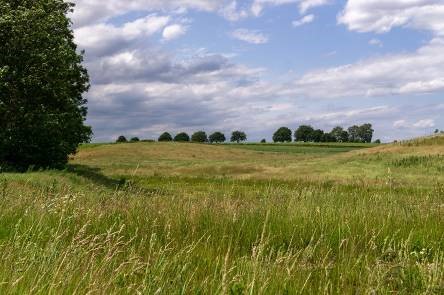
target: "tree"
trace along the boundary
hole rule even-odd
[[[239,143],[247,140],[247,136],[245,132],[239,131],[235,131],[231,133],[233,134],[232,135],[230,140],[231,142],[235,142]]]
[[[190,138],[188,134],[184,132],[178,134],[174,137],[174,141],[177,142],[189,142],[190,140]]]
[[[355,125],[349,128],[348,127],[349,141],[352,142],[360,142],[359,130],[359,126]]]
[[[324,133],[322,137],[321,142],[325,142],[329,143],[333,142],[337,142],[335,137],[330,133]]]
[[[372,127],[372,124],[367,123],[360,126],[359,125],[358,133],[360,141],[364,143],[371,143],[373,137],[374,131]]]
[[[294,138],[295,136],[295,141],[301,141],[303,142],[314,141],[313,137],[314,135],[314,131],[315,131],[313,127],[308,125],[302,125],[295,131]]]
[[[349,135],[347,131],[342,127],[340,126],[338,126],[334,128],[333,129],[330,133],[331,135],[334,139],[334,141],[339,142],[348,142],[349,140]]]
[[[310,137],[311,140],[309,141],[316,142],[322,142],[325,134],[323,130],[319,129],[313,131]]]
[[[215,132],[209,136],[209,142],[212,143],[222,143],[226,141],[226,138],[224,134],[220,132]]]
[[[261,142],[262,143],[266,143],[267,142],[266,139],[262,139]]]
[[[116,141],[116,143],[124,143],[128,142],[127,138],[125,136],[121,135],[121,137],[120,135]]]
[[[376,144],[381,144],[382,143],[380,139],[378,139],[373,142]]]
[[[433,133],[438,134],[440,132],[439,129],[435,129],[435,132]]]
[[[36,0],[8,1],[0,0],[0,162],[23,170],[30,166],[59,168],[67,163],[69,155],[75,153],[80,143],[89,141],[92,134],[91,128],[84,125],[87,113],[86,102],[83,95],[89,88],[89,78],[86,70],[82,65],[83,59],[82,54],[77,51],[70,22],[66,15],[72,10],[72,4],[61,0]]]
[[[137,137],[134,137],[130,139],[131,140],[129,141],[135,143],[133,142],[138,142],[141,140]]]
[[[292,140],[292,132],[289,128],[285,127],[281,127],[274,133],[273,137],[273,141],[276,142],[291,142]]]
[[[170,133],[166,132],[165,132],[159,136],[158,141],[161,142],[171,142],[173,139]]]
[[[203,143],[208,142],[208,138],[206,133],[203,131],[198,131],[193,134],[191,140],[192,142]]]

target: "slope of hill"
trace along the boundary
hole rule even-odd
[[[333,151],[321,146],[293,146],[247,149],[243,147],[188,144],[144,143],[83,146],[65,171],[49,171],[0,174],[0,293],[148,293],[165,294],[178,293],[291,293],[440,293],[444,291],[444,160],[444,138],[438,137],[404,143],[349,151],[340,148]]]

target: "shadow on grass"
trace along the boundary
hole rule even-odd
[[[72,164],[66,166],[66,171],[68,172],[87,179],[98,185],[104,186],[110,189],[119,189],[124,188],[127,183],[127,180],[123,178],[118,179],[114,179],[106,176],[102,174],[99,168],[95,168],[84,165]]]

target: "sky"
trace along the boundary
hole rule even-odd
[[[444,129],[444,0],[78,0],[74,0],[76,7],[71,16],[75,39],[80,51],[85,49],[85,64],[91,77],[91,89],[85,96],[88,100],[89,113],[87,123],[93,127],[95,142],[111,141],[122,135],[147,139],[155,139],[166,130],[172,134],[205,130],[208,134],[218,130],[228,134],[234,130],[246,131],[249,141],[269,140],[278,127],[287,126],[294,130],[300,125],[307,124],[328,131],[338,125],[346,127],[356,124],[373,123],[376,137],[386,142],[431,134],[436,129]]]

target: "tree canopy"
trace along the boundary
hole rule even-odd
[[[174,137],[174,141],[177,142],[188,142],[190,141],[190,137],[187,133],[183,132],[180,133],[179,133]]]
[[[206,132],[202,131],[198,131],[193,134],[191,140],[193,142],[199,143],[203,143],[208,142],[208,138]]]
[[[124,136],[122,135],[118,137],[116,141],[116,143],[124,143],[128,142],[127,138]]]
[[[165,132],[159,136],[158,141],[161,142],[169,142],[173,140],[173,139],[170,133],[166,132]]]
[[[69,154],[75,153],[80,143],[89,141],[92,133],[91,128],[84,124],[87,115],[86,100],[82,95],[89,89],[89,78],[86,69],[82,66],[83,58],[77,51],[70,22],[66,15],[72,8],[72,4],[59,0],[37,0],[7,1],[1,0],[0,5],[0,162],[22,169],[32,166],[39,167],[61,167],[67,163]]]
[[[273,141],[276,142],[291,142],[292,140],[292,131],[287,127],[281,127],[274,133],[273,137]]]
[[[212,143],[222,143],[226,141],[226,138],[224,134],[220,132],[215,132],[209,136],[209,142]]]
[[[232,135],[230,140],[231,142],[235,142],[239,143],[247,140],[247,136],[245,132],[236,130],[238,131],[236,131],[232,132]]]
[[[313,127],[308,125],[301,125],[295,132],[295,141],[299,141],[306,142],[313,141],[314,131],[315,131]]]

